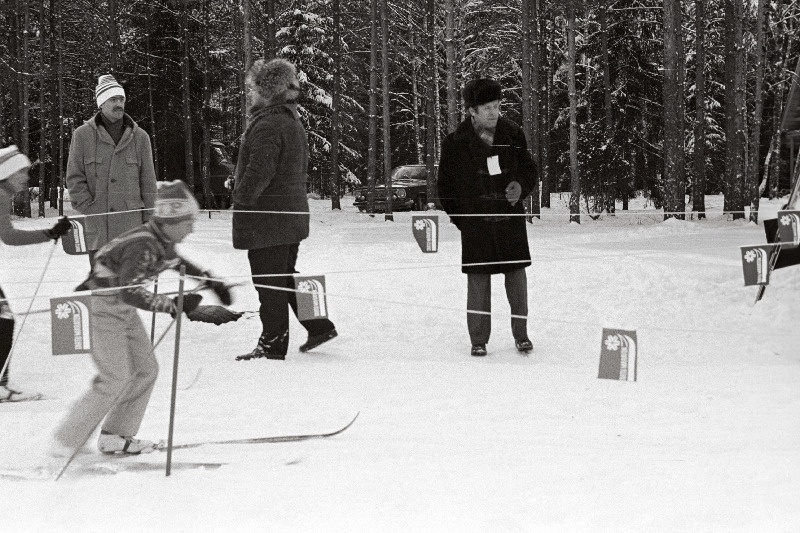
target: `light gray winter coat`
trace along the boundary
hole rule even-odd
[[[99,126],[101,119],[98,115],[88,120],[74,132],[69,154],[66,179],[72,205],[80,214],[91,215],[145,209],[145,210],[105,216],[90,216],[86,218],[86,240],[89,249],[96,250],[117,236],[149,220],[153,208],[157,190],[151,143],[147,134],[125,113],[125,129],[122,137],[116,146],[106,129]]]

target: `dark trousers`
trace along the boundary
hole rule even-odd
[[[5,295],[0,287],[0,369],[5,368],[5,372],[0,377],[0,386],[5,386],[8,382],[8,370],[6,363],[11,350],[15,322],[9,306],[5,299]]]
[[[289,333],[289,307],[297,317],[297,301],[292,274],[296,273],[295,266],[300,243],[289,244],[249,250],[248,254],[253,282],[259,295],[260,307],[260,317],[262,324],[262,339],[281,339],[270,352],[285,355],[288,349]],[[334,328],[333,322],[326,318],[300,321],[310,336],[322,334]],[[285,288],[293,291],[280,290]]]
[[[468,283],[467,302],[467,325],[472,344],[486,344],[490,338],[491,329],[491,274],[467,274]],[[528,312],[527,297],[527,278],[524,268],[505,273],[505,288],[512,315],[527,317]],[[527,318],[512,318],[511,323],[512,334],[516,340],[527,339]],[[468,312],[470,311],[477,311],[480,313]]]

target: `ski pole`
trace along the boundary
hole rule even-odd
[[[181,318],[183,311],[184,297],[185,265],[181,265],[180,270],[179,286],[176,306],[177,308],[175,321],[176,327],[173,368],[173,375],[171,393],[170,412],[168,434],[167,451],[166,468],[165,475],[170,477],[171,467],[173,436],[177,389],[178,367],[179,360],[180,338]]]
[[[28,316],[31,312],[32,307],[42,283],[55,249],[58,243],[58,239],[56,239],[52,248],[51,248],[43,270],[30,302],[27,310],[24,315],[18,331],[16,340],[12,342],[12,346],[8,356],[6,359],[5,363],[0,371],[0,376],[4,375],[9,365],[20,337],[23,328]]]
[[[151,334],[150,338],[152,344],[155,334],[156,317],[156,313],[155,309],[152,313],[151,328]],[[154,283],[153,292],[154,296],[158,294],[158,277],[155,278]]]

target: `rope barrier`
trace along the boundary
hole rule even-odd
[[[414,211],[392,211],[392,215],[401,215],[422,216],[426,213],[440,214],[454,218],[464,218],[477,217],[481,218],[538,217],[611,217],[644,216],[650,217],[673,216],[681,216],[692,217],[702,215],[715,215],[719,217],[737,214],[750,215],[750,210],[738,211],[723,210],[705,211],[662,211],[657,209],[651,210],[622,210],[611,213],[605,212],[593,213],[587,212],[571,213],[567,211],[559,212],[548,211],[537,213],[480,213],[448,214],[442,210]],[[339,216],[344,215],[367,216],[374,216],[384,214],[384,211],[377,211],[370,213],[359,211],[332,210],[328,211],[298,211],[234,209],[200,209],[199,213],[240,213],[309,216],[318,216],[322,214]],[[117,211],[111,211],[100,213],[67,215],[71,218],[86,218],[102,216],[111,216],[136,212],[153,211],[155,208],[140,208]]]
[[[492,316],[503,318],[515,318],[545,322],[554,322],[574,325],[603,327],[603,323],[547,317],[533,317],[503,312],[470,310],[458,307],[418,303],[356,296],[349,294],[342,294],[325,291],[318,293],[327,298],[328,296],[370,302],[378,302],[401,306],[450,311]],[[643,326],[637,326],[636,330],[653,330],[666,332],[705,333],[724,335],[740,335],[750,336],[750,333],[739,330],[710,330],[695,328],[677,328],[647,325]],[[267,285],[253,284],[257,287],[281,291],[308,294],[309,291]],[[787,334],[775,333],[773,337],[800,338],[800,333],[791,333]]]
[[[326,291],[318,293],[322,296],[393,305],[419,308],[487,315],[503,318],[519,318],[546,323],[550,322],[574,325],[603,327],[602,323],[591,321],[585,321],[548,316],[544,317],[516,315],[506,312],[469,310],[459,307],[392,300],[384,298],[372,298]],[[667,332],[697,333],[723,335],[750,336],[750,333],[739,330],[717,330],[697,328],[669,327],[650,325],[643,325],[636,328],[638,330],[651,330]],[[218,277],[192,276],[187,275],[186,277],[204,282],[213,281],[224,281],[233,279],[252,278],[252,276]],[[261,284],[252,284],[256,288],[308,294],[307,291]],[[770,336],[784,338],[800,338],[800,333],[771,333]],[[273,275],[264,275],[258,277],[286,277],[292,274],[275,274]],[[106,289],[104,290],[118,290],[122,288],[143,286],[148,284],[137,284],[118,288]],[[52,295],[39,295],[29,299],[52,297]],[[195,291],[206,288],[201,284],[190,291]],[[337,273],[366,272],[362,271],[342,271]],[[49,310],[37,310],[29,313],[43,312]],[[385,271],[389,269],[375,269],[375,271]],[[497,263],[475,263],[474,265]],[[515,263],[519,261],[514,261],[505,263]],[[661,301],[667,304],[667,299]],[[457,265],[443,265],[444,266],[459,266]],[[329,274],[338,272],[327,272]],[[653,300],[648,300],[653,304]]]

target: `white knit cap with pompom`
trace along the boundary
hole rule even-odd
[[[11,146],[0,149],[0,181],[4,180],[21,170],[27,169],[31,164],[31,163],[27,156],[19,152],[17,146],[11,145]]]
[[[115,79],[112,75],[103,75],[99,77],[95,92],[97,105],[99,107],[107,100],[112,97],[117,96],[125,97],[125,92],[123,88]]]
[[[167,223],[175,223],[193,219],[199,214],[199,206],[196,200],[188,191],[183,181],[177,180],[159,183],[159,186],[155,202],[153,217],[155,220]]]

